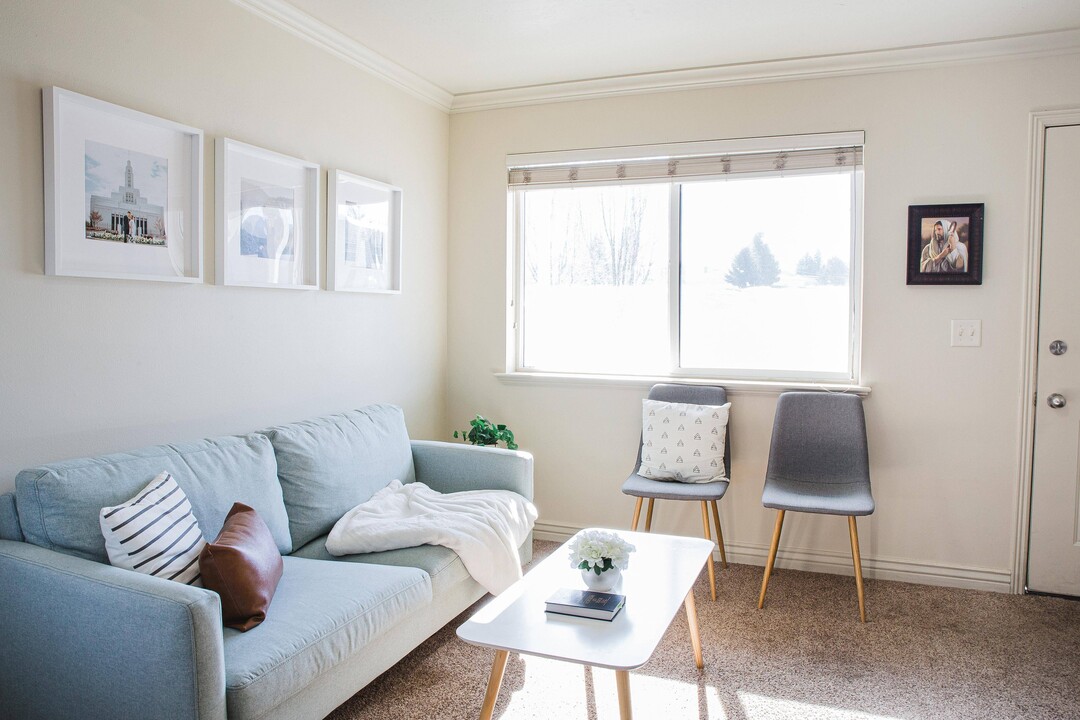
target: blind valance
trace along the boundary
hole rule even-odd
[[[780,146],[775,149],[759,149],[739,150],[735,141],[722,141],[715,143],[688,143],[686,148],[669,145],[655,147],[665,151],[649,156],[650,147],[626,148],[628,157],[620,158],[615,148],[592,154],[614,156],[594,159],[584,152],[568,153],[563,161],[542,155],[524,156],[509,156],[508,161],[508,184],[513,189],[533,186],[675,180],[792,171],[856,168],[862,165],[862,143],[811,147],[784,147],[783,138],[769,138],[772,142],[755,144]],[[851,140],[853,133],[844,133],[843,140]],[[710,153],[701,145],[712,145]]]

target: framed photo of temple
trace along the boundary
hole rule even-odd
[[[226,285],[302,289],[318,289],[320,274],[319,231],[320,199],[319,186],[320,168],[317,164],[225,138],[218,138],[216,149],[217,284]]]
[[[982,279],[984,204],[926,205],[909,206],[908,221],[907,285],[981,285]]]
[[[139,279],[180,282],[202,282],[202,213],[203,131],[56,87],[43,88],[44,183],[45,187],[45,271],[46,275]]]
[[[401,255],[402,189],[340,170],[329,172],[328,187],[327,288],[331,290],[382,293],[401,293]]]

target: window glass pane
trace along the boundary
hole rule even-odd
[[[681,210],[680,367],[746,371],[749,375],[775,376],[810,373],[850,374],[852,216],[853,172],[686,183],[682,187]]]
[[[529,190],[523,193],[522,365],[527,368],[566,372],[627,373],[667,372],[671,364],[668,325],[668,278],[669,184]]]

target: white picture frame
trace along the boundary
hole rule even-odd
[[[402,247],[402,212],[403,192],[401,188],[373,180],[339,169],[330,170],[328,179],[327,290],[395,294],[401,293]]]
[[[53,86],[42,90],[45,206],[45,275],[131,279],[195,283],[203,281],[202,232],[203,134],[202,130]]]
[[[227,138],[218,138],[216,144],[216,282],[220,285],[299,289],[318,289],[320,281],[319,218],[321,213],[319,185],[321,170],[318,164],[285,155]]]

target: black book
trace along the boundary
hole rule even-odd
[[[567,589],[559,589],[546,602],[545,612],[611,621],[625,605],[625,595],[608,593]]]

